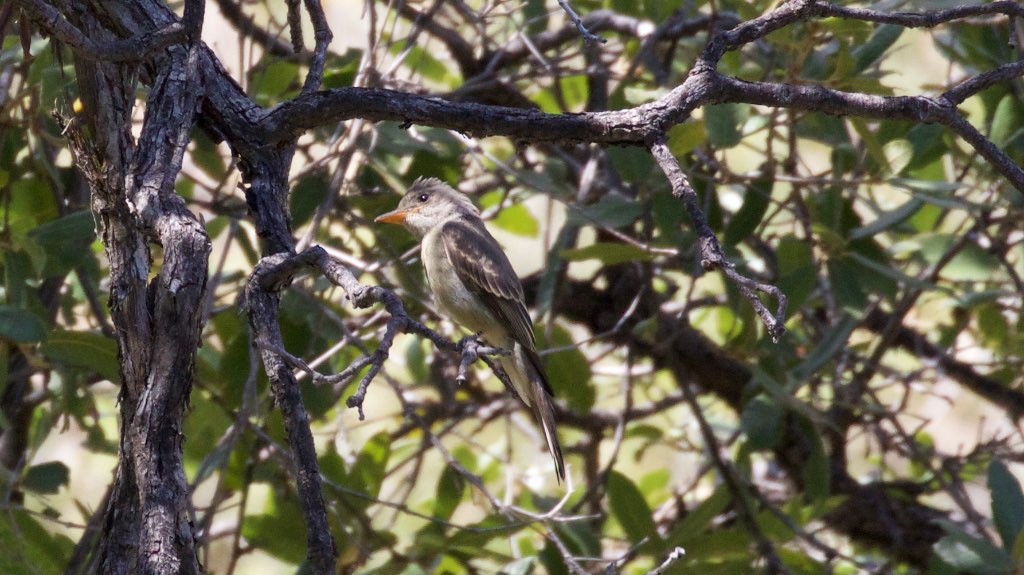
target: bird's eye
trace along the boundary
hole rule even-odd
[[[425,194],[420,194],[417,199],[421,202],[426,202],[428,201],[430,196],[429,195],[424,193]]]

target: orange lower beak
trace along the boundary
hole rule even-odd
[[[402,224],[407,219],[408,212],[404,210],[395,210],[381,215],[374,219],[375,222],[383,223]]]

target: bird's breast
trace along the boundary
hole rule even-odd
[[[422,242],[421,255],[429,284],[436,303],[442,312],[458,324],[473,332],[489,332],[494,329],[496,320],[492,316],[487,308],[474,293],[470,291],[458,275],[449,260],[440,236],[436,234],[428,234]]]

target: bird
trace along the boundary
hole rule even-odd
[[[421,178],[411,185],[394,210],[378,216],[374,221],[402,225],[420,241],[421,257],[431,291],[439,310],[456,323],[481,337],[487,344],[507,350],[511,355],[498,357],[500,364],[509,377],[513,393],[531,410],[543,433],[559,483],[565,479],[564,460],[557,433],[553,403],[554,393],[537,350],[531,319],[525,305],[522,284],[504,251],[485,226],[478,209],[468,197],[437,178]]]

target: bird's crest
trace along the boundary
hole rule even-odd
[[[446,183],[435,177],[421,177],[415,180],[408,190],[407,195],[411,195],[424,192],[432,194],[442,194],[452,202],[462,211],[475,215],[479,215],[479,210],[468,196],[458,191]]]

